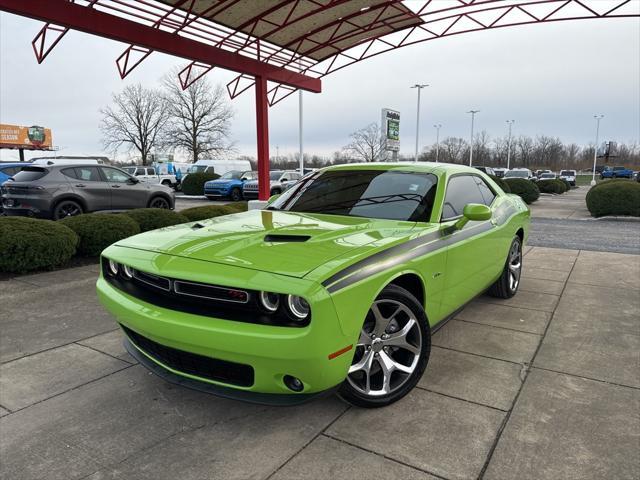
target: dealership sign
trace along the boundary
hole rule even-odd
[[[52,147],[52,137],[50,129],[38,126],[33,126],[29,127],[4,124],[0,124],[0,148],[9,148],[39,150],[50,150]]]
[[[399,135],[400,119],[400,112],[388,109],[382,109],[381,123],[382,135],[386,151],[398,152],[400,148],[400,139]]]

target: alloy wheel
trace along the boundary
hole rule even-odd
[[[156,198],[151,202],[150,207],[153,208],[167,209],[169,208],[169,204],[168,203],[165,199],[161,198]]]
[[[56,219],[61,219],[67,217],[78,215],[82,213],[82,211],[78,205],[73,202],[62,202],[56,209]]]
[[[419,362],[422,345],[422,334],[415,314],[405,305],[399,301],[388,299],[375,300],[369,311],[357,344],[353,362],[348,372],[347,380],[355,390],[368,396],[381,396],[390,394],[401,388],[415,370]]]
[[[522,254],[520,246],[520,243],[516,241],[512,245],[509,254],[508,266],[509,274],[509,288],[513,293],[518,287],[521,275],[522,263]]]

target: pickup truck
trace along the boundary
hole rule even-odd
[[[613,178],[633,178],[633,170],[626,168],[622,166],[615,166],[613,167],[606,167],[600,174],[600,179]]]
[[[142,182],[148,183],[161,184],[170,187],[175,187],[177,183],[175,175],[171,175],[167,174],[163,175],[158,175],[154,167],[134,166],[130,166],[121,168]]]

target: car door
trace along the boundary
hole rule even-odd
[[[92,211],[107,210],[111,209],[111,189],[99,173],[98,167],[91,166],[71,167],[62,169],[61,172],[67,179],[71,186],[72,190],[84,200],[88,211]]]
[[[455,229],[454,225],[462,214],[465,205],[472,203],[489,205],[494,212],[497,196],[480,176],[469,174],[458,174],[450,177],[446,186],[441,221],[441,226],[445,239],[448,243],[447,252],[445,287],[442,304],[443,314],[450,314],[487,288],[504,263],[504,248],[500,233],[494,224],[494,219],[482,222],[470,221],[461,229]]]
[[[144,183],[140,183],[123,171],[112,167],[100,167],[101,170],[111,190],[111,205],[114,210],[137,208],[143,208],[147,206],[148,189]]]

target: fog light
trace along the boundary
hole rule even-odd
[[[280,295],[272,292],[267,292],[263,291],[259,293],[260,302],[263,308],[269,312],[273,313],[278,310],[280,299]]]
[[[302,381],[297,378],[290,375],[285,375],[283,379],[284,382],[287,387],[291,390],[295,392],[300,392],[304,389],[304,385]]]
[[[293,316],[297,320],[303,320],[307,318],[309,314],[310,310],[309,305],[305,299],[301,297],[294,295],[287,295],[287,305],[289,310]]]
[[[131,279],[133,276],[133,269],[130,267],[126,265],[122,265],[123,274],[127,279]]]
[[[118,274],[119,270],[119,264],[116,262],[110,259],[108,262],[108,269],[110,274],[114,276],[116,276]]]

